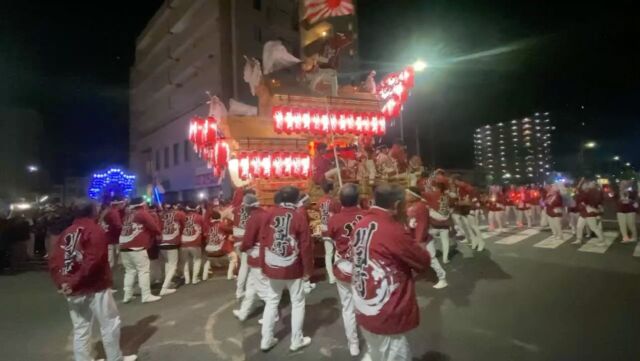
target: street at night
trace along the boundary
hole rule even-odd
[[[408,335],[415,359],[424,361],[595,360],[632,360],[640,353],[640,346],[636,341],[635,327],[640,321],[640,310],[636,304],[640,296],[638,284],[640,258],[633,257],[635,245],[622,245],[617,241],[602,254],[577,251],[577,247],[566,242],[554,249],[535,247],[537,243],[549,237],[549,232],[541,232],[510,245],[495,244],[518,233],[513,232],[507,235],[489,238],[487,252],[472,255],[467,245],[461,245],[447,268],[450,286],[443,290],[433,290],[430,275],[418,277],[417,292],[421,315],[421,327]],[[195,286],[184,286],[180,292],[154,304],[118,304],[123,319],[122,338],[123,351],[139,352],[140,360],[166,361],[177,360],[351,360],[346,345],[335,287],[322,280],[308,298],[304,331],[314,339],[307,349],[293,353],[288,350],[289,327],[278,326],[276,332],[283,341],[268,353],[259,352],[260,313],[256,312],[242,325],[230,312],[239,305],[234,300],[235,285],[218,275],[215,279]],[[16,325],[9,329],[4,326],[0,337],[4,360],[71,360],[70,323],[67,316],[65,301],[55,293],[46,272],[30,272],[11,278],[0,278],[0,287],[5,291],[1,301],[0,314],[4,324]],[[283,305],[280,323],[289,323],[289,307]]]

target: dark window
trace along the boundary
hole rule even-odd
[[[159,170],[160,170],[160,163],[161,165],[160,156],[160,151],[158,150],[156,150],[155,159],[155,167],[156,171]]]
[[[262,1],[260,0],[253,0],[253,5],[254,9],[259,10],[261,10],[262,6],[260,5],[262,5]]]
[[[170,161],[169,160],[169,147],[165,147],[164,150],[164,169],[169,168]]]
[[[254,26],[254,40],[259,41],[257,42],[262,42],[262,29],[258,26]]]
[[[176,142],[173,146],[173,151],[174,165],[178,165],[179,163],[179,144],[177,143]]]
[[[187,140],[185,140],[184,143],[184,160],[185,162],[189,162],[190,161],[191,147],[190,142]]]

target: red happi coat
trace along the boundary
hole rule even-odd
[[[506,196],[504,199],[505,205],[508,206],[513,206],[517,204],[518,192],[514,189],[510,189],[506,192]]]
[[[163,212],[161,217],[162,227],[162,239],[160,243],[161,246],[168,245],[179,246],[181,242],[181,236],[184,228],[185,220],[186,216],[184,212],[177,210],[170,209]]]
[[[340,210],[341,206],[334,197],[327,195],[323,195],[317,202],[320,215],[321,232],[327,232],[329,219],[333,214],[337,214]]]
[[[121,249],[131,249],[140,248],[149,249],[155,241],[155,238],[161,234],[160,228],[156,219],[147,211],[145,205],[133,208],[129,208],[125,213],[122,230],[119,239]]]
[[[247,253],[247,262],[250,267],[257,268],[261,267],[260,253],[261,237],[261,232],[263,228],[267,213],[264,209],[258,207],[249,209],[249,216],[246,223],[245,232],[240,246],[240,250]]]
[[[64,230],[56,240],[50,252],[49,265],[49,271],[57,288],[61,288],[62,284],[68,284],[72,291],[72,295],[82,295],[95,293],[112,288],[112,278],[108,258],[106,234],[94,219],[86,218],[80,218],[75,220],[71,226]]]
[[[487,200],[487,208],[489,211],[493,211],[495,212],[499,211],[503,211],[505,206],[504,195],[501,193],[494,193],[489,196]]]
[[[263,274],[272,279],[291,280],[301,278],[305,275],[310,276],[313,271],[313,251],[311,242],[309,225],[304,216],[296,209],[295,205],[283,203],[267,211],[261,232],[264,236],[261,240],[260,257]]]
[[[378,207],[373,207],[356,226],[351,242],[353,255],[353,269],[352,286],[357,322],[364,329],[375,334],[390,335],[405,333],[417,327],[420,319],[412,271],[425,271],[429,267],[431,255],[406,232],[403,225],[393,219],[389,212]]]
[[[469,215],[470,211],[472,207],[471,201],[474,191],[473,187],[469,184],[461,181],[456,181],[455,186],[455,194],[456,198],[454,200],[454,211],[458,214],[465,216]]]
[[[355,225],[361,220],[366,212],[358,207],[346,207],[341,209],[338,213],[332,215],[329,220],[327,231],[322,235],[332,239],[335,245],[336,257],[333,267],[335,277],[342,282],[351,283],[352,271],[352,257],[350,245],[350,237],[352,236]]]
[[[201,248],[203,245],[205,236],[208,231],[208,225],[203,216],[196,212],[194,211],[186,213],[184,226],[181,237],[181,248]]]
[[[429,234],[429,211],[427,205],[424,201],[416,201],[407,208],[407,226],[414,240],[419,243],[427,243],[432,239]]]
[[[529,210],[531,208],[530,205],[530,198],[529,193],[526,189],[522,189],[517,192],[516,204],[516,208],[521,211]]]
[[[637,191],[625,191],[621,194],[618,194],[618,196],[616,204],[616,208],[618,213],[636,213],[638,210]]]
[[[562,198],[560,194],[556,192],[549,193],[545,199],[545,210],[546,214],[550,217],[563,217],[563,203]]]
[[[543,193],[541,189],[537,188],[532,188],[528,190],[528,201],[527,203],[532,206],[540,206],[540,202],[542,198]]]
[[[109,206],[100,216],[99,223],[103,230],[105,231],[108,243],[109,245],[114,245],[119,243],[119,237],[122,230],[122,216],[120,210],[113,206]]]
[[[243,205],[233,206],[233,236],[235,242],[240,242],[244,234],[245,230],[246,223],[249,215],[247,208]]]
[[[423,194],[427,204],[429,212],[429,223],[432,228],[441,229],[445,229],[451,227],[451,200],[448,194],[439,190],[431,190]]]
[[[232,227],[226,220],[216,219],[210,219],[205,236],[205,251],[208,257],[221,257],[233,252],[233,245],[229,238],[232,232]]]
[[[581,217],[585,218],[590,217],[595,217],[600,216],[601,213],[600,208],[602,204],[602,192],[596,189],[592,189],[585,191],[580,189],[576,194],[576,204]]]

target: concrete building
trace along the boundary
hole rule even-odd
[[[298,32],[298,1],[291,0],[167,0],[149,22],[136,41],[135,61],[130,73],[130,168],[139,176],[138,190],[157,180],[165,187],[167,200],[195,199],[199,193],[215,191],[216,181],[203,162],[197,157],[187,139],[189,119],[195,115],[207,115],[205,90],[217,95],[227,104],[231,97],[247,103],[256,103],[243,79],[244,55],[261,58],[263,45],[268,40],[281,40],[291,53],[298,54],[300,44]]]
[[[551,122],[549,112],[535,113],[533,116],[492,125],[487,125],[476,130],[474,137],[475,165],[477,170],[485,174],[489,183],[509,183],[518,184],[543,181],[551,171],[552,164],[551,143],[551,135],[555,128]]]

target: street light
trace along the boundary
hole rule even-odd
[[[620,157],[616,155],[616,156],[613,157],[614,162],[615,161],[619,161],[620,159]]]
[[[418,58],[411,66],[415,72],[421,72],[425,70],[428,66],[426,62]],[[415,122],[416,149],[416,154],[420,155],[420,144],[419,129],[418,122]],[[401,109],[400,116],[400,135],[403,142],[404,142],[404,126],[402,110]]]
[[[626,165],[624,166],[630,167],[631,165],[632,164],[628,162],[624,164]]]
[[[592,149],[593,149],[597,147],[597,143],[594,141],[588,141],[581,144],[579,154],[579,163],[582,170],[582,171],[586,171],[585,162],[585,150]]]
[[[427,68],[428,66],[428,64],[422,60],[419,59],[415,61],[412,66],[415,71],[417,72],[421,72]]]
[[[34,165],[28,165],[27,168],[27,170],[31,173],[37,172],[39,170],[38,166]]]

